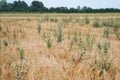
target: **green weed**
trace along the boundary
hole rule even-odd
[[[54,33],[56,34],[54,34],[57,39],[57,42],[61,42],[62,41],[64,36],[63,35],[62,29],[61,25],[58,25],[58,30]]]
[[[24,52],[23,48],[18,47],[18,50],[20,55],[20,59],[23,60],[24,58]]]

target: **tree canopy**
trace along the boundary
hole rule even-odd
[[[62,13],[96,13],[100,12],[98,13],[107,12],[120,12],[120,9],[114,8],[108,8],[102,9],[104,8],[97,9],[93,9],[89,7],[85,6],[84,7],[80,7],[80,6],[79,4],[77,8],[72,8],[62,7],[64,6],[60,7],[55,7],[57,8],[53,7],[49,8],[45,7],[43,3],[39,1],[32,1],[31,5],[29,7],[28,4],[24,1],[20,1],[22,0],[15,1],[12,3],[7,3],[7,1],[5,0],[1,0],[0,5],[0,12],[42,12],[40,13],[46,12],[53,13],[51,12]]]
[[[44,6],[42,2],[37,1],[33,1],[31,4],[30,9],[30,11],[35,12],[43,12]]]
[[[28,11],[28,4],[27,6],[26,2],[22,1],[14,1],[13,5],[13,9],[12,7],[13,11],[14,11],[18,12],[16,11],[21,12],[22,12],[26,11],[24,12]],[[11,6],[12,6],[12,5],[11,4]]]

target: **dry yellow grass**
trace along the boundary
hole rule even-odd
[[[66,14],[55,14],[55,16],[51,14],[52,15],[44,14],[41,15],[37,14],[6,14],[1,14],[0,17],[0,24],[2,29],[0,32],[0,80],[119,80],[120,74],[120,40],[117,39],[115,35],[112,27],[110,27],[110,31],[108,41],[109,39],[110,45],[110,49],[108,50],[107,57],[107,61],[111,61],[110,63],[111,65],[108,70],[104,70],[104,67],[103,69],[103,73],[100,74],[101,69],[100,66],[102,63],[102,61],[99,65],[94,64],[91,69],[90,65],[96,60],[98,60],[98,63],[103,59],[101,58],[106,56],[99,56],[104,53],[100,51],[97,47],[98,42],[103,42],[106,40],[103,36],[104,28],[102,27],[98,28],[94,28],[91,24],[86,24],[82,23],[82,19],[81,22],[75,22],[76,18],[71,20],[74,20],[67,23],[62,22],[62,18],[66,18],[66,16]],[[86,34],[90,34],[91,37],[95,38],[94,44],[89,48],[91,49],[86,48],[86,54],[84,54],[80,61],[80,53],[81,49],[79,49],[78,44],[80,40],[79,41],[80,36],[85,43],[86,41]],[[85,18],[87,16],[91,18],[91,15],[94,17],[102,17],[103,20],[106,15],[107,15],[108,18],[120,17],[118,12],[117,14],[113,13],[111,14],[107,13],[107,14],[81,14],[83,15],[77,14],[71,14],[67,15],[67,16],[71,17],[72,16],[73,18],[77,16],[77,15],[81,18]],[[64,36],[62,42],[57,43],[55,36],[54,37],[55,32],[57,29],[58,24],[61,24]],[[47,47],[46,42],[47,39],[44,36],[50,33],[50,37],[52,42],[52,47],[50,48]],[[55,17],[58,21],[56,22],[47,21],[45,15],[48,15],[47,18]],[[72,41],[74,36],[74,32],[77,32],[77,43],[73,42],[73,45],[71,45],[70,45]],[[23,55],[24,59],[20,59],[21,56],[19,51],[18,48],[22,48],[24,53]],[[39,24],[41,25],[41,31],[39,34],[37,29]],[[7,41],[8,45],[7,47],[3,41]],[[90,18],[90,23],[93,21]],[[68,37],[70,34],[70,40]],[[72,46],[71,51],[70,48],[71,46]],[[97,59],[95,57],[97,54]],[[79,34],[81,31],[81,35]]]

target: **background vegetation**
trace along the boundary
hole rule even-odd
[[[25,1],[17,0],[19,1],[15,1],[12,3],[7,3],[7,1],[6,0],[2,0],[0,3],[0,12],[41,12],[41,13],[45,12],[52,13],[50,12],[63,13],[96,13],[100,12],[98,13],[103,12],[120,12],[120,9],[111,8],[107,8],[103,9],[104,8],[98,9],[93,9],[89,7],[86,6],[82,7],[78,6],[77,8],[72,8],[62,7],[64,6],[60,7],[55,7],[57,8],[53,7],[49,8],[45,7],[43,3],[39,1],[32,1],[32,4],[31,2],[30,7]]]

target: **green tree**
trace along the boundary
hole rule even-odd
[[[20,1],[14,1],[13,6],[13,10],[17,12],[17,11],[20,12],[24,12],[28,11],[28,6],[26,2],[22,1],[18,0]]]
[[[7,6],[7,11],[12,12],[13,10],[13,4],[12,3],[8,3]]]
[[[5,0],[1,0],[0,3],[0,11],[6,11],[7,9],[7,1]]]
[[[79,11],[81,10],[79,5],[77,8],[78,12]]]
[[[37,1],[33,1],[31,4],[30,9],[32,12],[43,12],[44,10],[44,6],[42,2]]]

